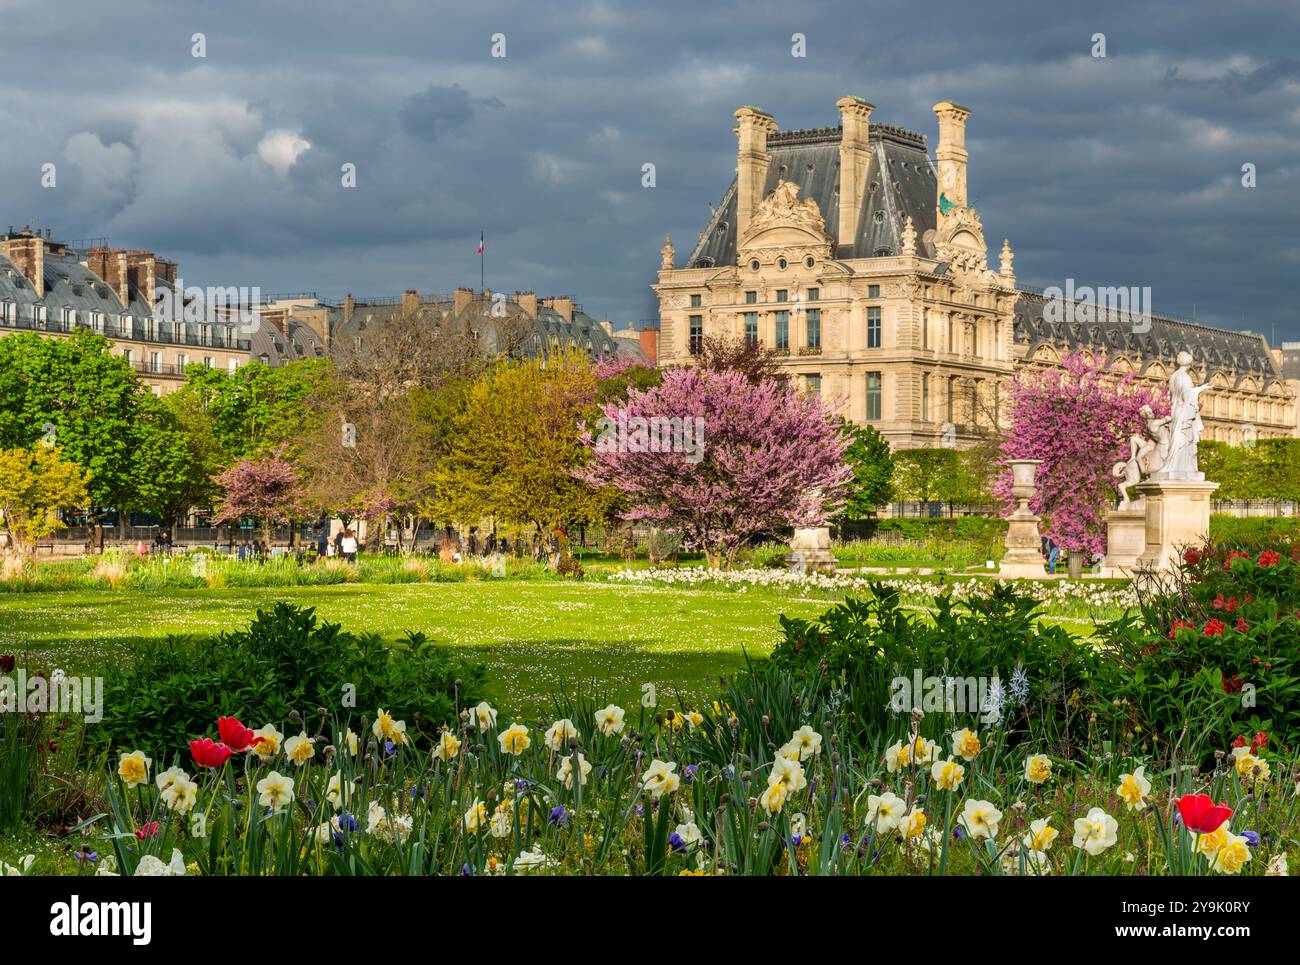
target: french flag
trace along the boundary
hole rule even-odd
[[[477,248],[476,253],[482,255],[485,251],[484,241],[484,237],[481,232],[480,241]]]

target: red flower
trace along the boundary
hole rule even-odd
[[[1212,602],[1212,608],[1216,610],[1223,609],[1225,605],[1223,594],[1221,592],[1217,594]]]
[[[1261,749],[1267,746],[1269,738],[1266,732],[1261,731],[1256,733],[1250,744],[1252,753],[1256,753]]]
[[[1229,678],[1224,676],[1222,686],[1225,693],[1235,693],[1240,691],[1245,681],[1240,674],[1236,674]]]
[[[1250,629],[1244,618],[1238,617],[1235,624],[1235,629],[1239,632],[1246,632]]]
[[[1184,825],[1188,830],[1200,834],[1209,834],[1215,831],[1232,816],[1234,810],[1222,804],[1216,806],[1208,795],[1199,794],[1195,795],[1185,795],[1177,799],[1177,806]]]
[[[1194,566],[1198,564],[1203,556],[1201,550],[1196,547],[1188,547],[1184,553],[1184,559],[1187,565]]]
[[[231,749],[222,743],[214,742],[208,737],[201,740],[194,740],[190,742],[191,753],[196,764],[201,767],[217,768],[223,765],[233,753]]]
[[[1196,624],[1190,620],[1176,619],[1168,633],[1168,639],[1174,639],[1180,629],[1197,629]]]
[[[1217,619],[1210,619],[1204,626],[1202,631],[1205,636],[1213,637],[1222,636],[1227,627],[1226,623]]]
[[[1266,550],[1261,553],[1258,561],[1260,566],[1267,567],[1276,565],[1281,560],[1281,554],[1273,550]]]
[[[16,656],[10,654],[0,655],[0,672],[7,674],[13,672],[16,666]]]
[[[235,717],[218,717],[218,730],[221,741],[234,752],[242,752],[261,742],[264,738],[256,736],[252,730],[244,725]]]
[[[1240,736],[1234,740],[1232,746],[1235,748],[1239,748],[1246,747],[1249,743],[1247,738],[1243,736]]]
[[[1234,596],[1230,596],[1224,607],[1228,613],[1235,612],[1240,606],[1238,599]]]
[[[136,837],[141,840],[157,836],[160,827],[159,822],[155,821],[146,823],[134,832]]]

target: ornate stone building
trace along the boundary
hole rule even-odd
[[[839,99],[840,127],[780,132],[771,116],[752,106],[737,110],[737,175],[680,269],[671,239],[665,239],[656,291],[660,305],[659,363],[688,365],[706,335],[754,339],[785,357],[785,365],[808,391],[821,393],[849,418],[877,427],[896,449],[973,444],[1002,422],[1005,386],[1020,365],[1054,365],[1066,350],[1104,351],[1118,366],[1161,384],[1177,351],[1187,348],[1217,389],[1205,395],[1206,438],[1236,441],[1295,433],[1295,393],[1282,382],[1279,356],[1258,336],[1061,299],[1051,312],[1043,294],[1016,286],[1011,245],[1003,241],[993,270],[979,212],[968,203],[965,129],[970,110],[946,100],[934,106],[940,137],[932,160],[923,135],[871,121],[874,107],[857,97]]]

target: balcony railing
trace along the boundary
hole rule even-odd
[[[179,336],[174,332],[155,331],[151,333],[128,330],[121,325],[105,324],[97,328],[80,320],[74,324],[66,324],[59,319],[39,320],[28,317],[2,315],[0,319],[0,328],[23,331],[33,331],[50,334],[68,334],[77,329],[90,329],[111,339],[151,344],[205,347],[242,352],[251,351],[251,341],[246,339],[228,338],[216,331],[208,334],[186,332]]]

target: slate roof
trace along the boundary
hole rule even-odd
[[[1152,315],[1149,326],[1104,311],[1096,312],[1092,322],[1049,322],[1044,319],[1045,297],[1041,292],[1021,288],[1014,310],[1014,338],[1030,355],[1045,343],[1060,351],[1083,349],[1104,351],[1111,356],[1123,354],[1141,370],[1154,362],[1171,363],[1179,351],[1186,350],[1191,353],[1204,377],[1220,372],[1235,385],[1249,377],[1265,383],[1282,376],[1263,336],[1216,328],[1188,321]]]
[[[584,350],[595,357],[620,353],[620,341],[607,334],[598,322],[575,305],[572,322],[539,300],[537,318],[531,321],[534,335],[526,350],[532,355],[551,345]],[[439,324],[449,321],[468,330],[476,331],[484,351],[490,354],[498,351],[497,316],[493,315],[494,302],[479,297],[472,300],[457,313],[453,301],[438,299],[422,302]],[[356,304],[349,320],[344,321],[342,308],[332,307],[330,311],[330,326],[334,339],[351,339],[363,333],[368,324],[402,311],[400,301],[394,304]],[[504,302],[507,319],[514,321],[528,316],[516,301],[509,299]]]
[[[872,123],[869,130],[868,162],[857,236],[852,245],[833,244],[834,256],[841,259],[894,255],[901,251],[901,230],[910,214],[918,237],[918,253],[925,257],[935,256],[930,233],[935,227],[936,180],[924,136],[893,125]],[[825,220],[828,234],[835,237],[839,206],[839,150],[841,126],[774,133],[768,137],[769,166],[763,192],[766,197],[782,179],[799,185],[799,199],[814,198]],[[734,178],[686,264],[690,268],[736,264],[735,212],[736,208],[736,183]]]

